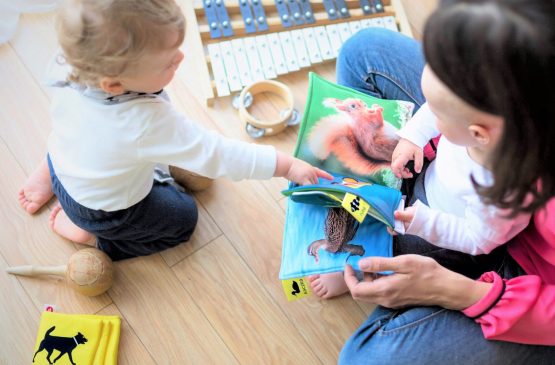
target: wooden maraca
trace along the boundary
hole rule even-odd
[[[88,296],[94,296],[102,294],[112,286],[113,272],[112,261],[105,253],[95,248],[86,248],[76,252],[70,256],[68,264],[59,266],[41,266],[29,265],[14,267],[10,267],[6,269],[9,274],[26,276],[51,275],[65,277],[67,282],[73,289],[81,294]]]

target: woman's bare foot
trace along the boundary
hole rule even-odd
[[[325,299],[329,299],[343,294],[349,291],[349,290],[344,280],[344,276],[343,272],[336,272],[332,273],[316,275],[312,275],[307,278],[309,282],[313,292],[318,296]]]
[[[36,212],[52,198],[53,194],[49,171],[47,162],[45,159],[28,178],[18,193],[18,199],[21,205],[29,214],[33,214]]]
[[[74,242],[87,245],[94,246],[95,244],[95,236],[88,232],[75,225],[69,218],[63,210],[60,204],[58,203],[51,213],[49,221],[49,224],[52,230],[61,236]]]

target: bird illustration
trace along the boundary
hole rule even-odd
[[[295,296],[299,293],[300,293],[300,288],[297,282],[298,281],[294,281],[292,282],[292,286],[293,292],[292,290],[292,295]]]
[[[370,108],[361,99],[349,98],[343,100],[332,98],[328,98],[323,101],[324,106],[336,109],[339,113],[321,118],[312,129],[308,138],[308,146],[316,158],[324,160],[332,153],[347,168],[358,175],[371,175],[382,169],[390,166],[392,153],[400,138],[396,134],[396,129],[383,120],[383,108],[376,104]]]
[[[330,208],[326,217],[324,228],[325,238],[312,242],[307,249],[309,255],[314,256],[316,264],[319,260],[318,250],[322,248],[331,253],[348,252],[352,255],[359,256],[364,255],[365,251],[364,246],[352,244],[347,243],[354,238],[359,226],[358,221],[346,210],[342,208]]]

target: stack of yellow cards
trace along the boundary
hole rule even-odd
[[[120,333],[120,318],[116,316],[86,315],[77,315],[57,313],[44,311],[41,318],[33,360],[34,364],[47,365],[56,362],[56,365],[72,364],[79,365],[116,365]]]

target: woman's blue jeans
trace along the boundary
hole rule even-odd
[[[428,365],[444,364],[448,365],[523,364],[541,365],[546,364],[555,364],[555,347],[525,345],[506,342],[486,340],[479,325],[459,312],[436,307],[416,307],[397,310],[378,307],[368,319],[351,337],[346,343],[339,357],[339,363],[344,365],[375,364],[391,365],[395,364]],[[337,63],[337,82],[371,95],[386,99],[398,99],[410,101],[420,107],[425,100],[421,90],[420,83],[424,62],[420,44],[414,40],[395,32],[379,28],[369,28],[358,33],[349,39],[342,47]],[[514,275],[509,266],[501,263],[499,270],[506,278]]]

